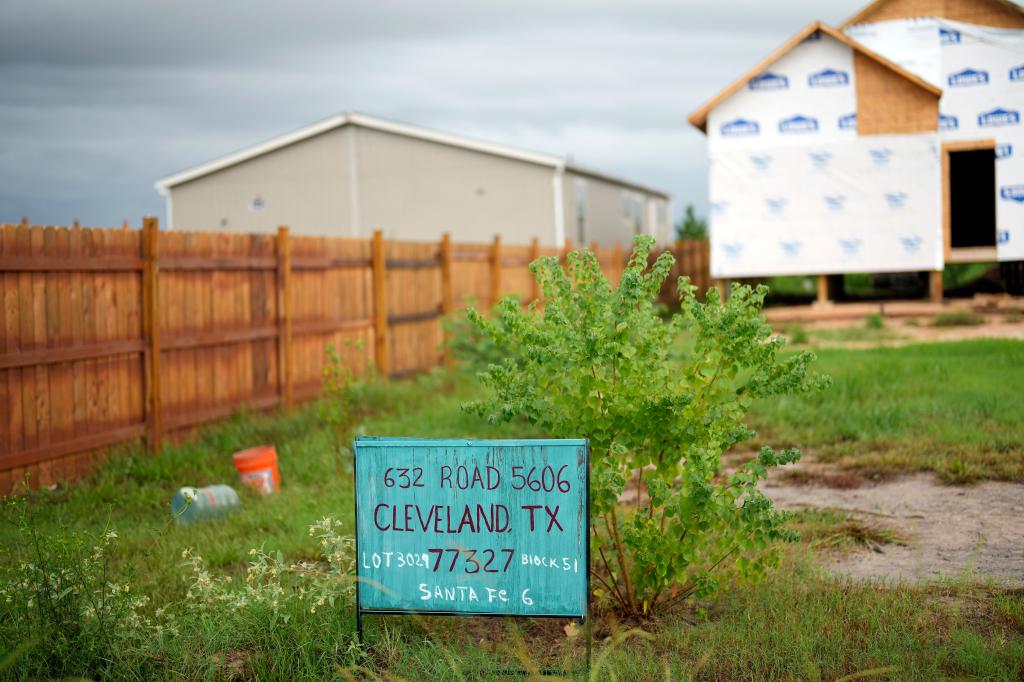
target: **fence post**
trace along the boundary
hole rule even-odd
[[[929,271],[929,297],[932,302],[942,302],[944,293],[943,288],[943,270]]]
[[[495,234],[493,242],[491,256],[491,297],[488,308],[491,308],[499,302],[501,296],[502,278],[502,247],[500,235]]]
[[[531,246],[529,259],[531,264],[540,257],[540,247],[539,238],[534,236],[531,242]],[[530,273],[531,277],[531,301],[539,301],[541,293],[539,284],[533,273]]]
[[[374,305],[375,359],[378,373],[383,377],[387,377],[390,373],[390,357],[388,345],[388,304],[386,286],[386,265],[383,233],[379,229],[374,231],[372,241],[372,261]]]
[[[293,371],[292,326],[291,257],[290,229],[286,226],[279,226],[277,234],[277,281],[279,372],[279,393],[281,403],[286,411],[291,411],[293,404]]]
[[[160,366],[161,354],[158,311],[159,299],[159,267],[158,263],[159,247],[159,227],[157,218],[147,216],[142,219],[142,241],[143,275],[142,287],[143,331],[145,351],[144,366],[145,387],[144,392],[144,408],[146,416],[147,436],[147,447],[151,454],[159,455],[162,436]]]
[[[706,294],[706,290],[710,287],[710,241],[706,239],[701,242],[700,255],[701,291]]]
[[[452,249],[450,233],[446,232],[442,235],[439,251],[441,283],[441,314],[447,318],[454,310],[452,284]],[[449,365],[453,365],[453,358],[450,352],[450,340],[449,335],[445,329],[444,338],[444,362]]]
[[[621,243],[617,241],[614,246],[613,253],[615,280],[615,285],[617,286],[621,283],[621,279],[624,267],[623,253]]]
[[[816,304],[823,305],[830,303],[828,280],[828,276],[820,273],[817,277],[817,295]]]

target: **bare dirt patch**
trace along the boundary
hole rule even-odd
[[[852,323],[847,320],[828,320],[807,323],[803,328],[810,336],[809,342],[803,345],[813,347],[837,347],[855,349],[902,346],[913,343],[934,342],[947,342],[991,338],[1024,340],[1024,324],[1020,321],[1010,321],[1002,314],[981,315],[982,324],[957,326],[934,326],[930,317],[894,319],[884,319],[884,329],[864,331],[863,338],[843,338],[843,330],[864,330],[864,324],[860,321]]]
[[[843,555],[826,559],[827,566],[836,572],[860,578],[893,578],[913,581],[968,572],[974,576],[994,579],[1012,586],[1024,585],[1024,483],[991,482],[959,487],[942,485],[933,474],[915,474],[854,487],[829,484],[826,465],[812,463],[798,465],[794,470],[811,469],[815,474],[797,478],[774,476],[762,484],[762,490],[782,509],[834,509],[867,519],[881,520],[906,539],[906,543],[858,548]]]

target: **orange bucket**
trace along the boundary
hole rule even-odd
[[[252,488],[263,494],[270,494],[276,492],[280,486],[280,478],[278,470],[276,448],[272,445],[261,445],[233,454],[233,462],[240,475],[243,484]]]

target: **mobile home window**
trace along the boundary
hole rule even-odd
[[[643,204],[640,196],[634,196],[633,201],[633,208],[634,230],[635,234],[641,234],[643,231]]]
[[[623,191],[623,217],[628,220],[632,217],[632,205],[631,198],[629,194]]]

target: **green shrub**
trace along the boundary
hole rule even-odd
[[[331,429],[336,445],[341,452],[348,452],[348,445],[352,439],[352,431],[360,417],[365,414],[365,400],[368,385],[372,384],[375,376],[371,367],[364,377],[357,376],[352,369],[354,363],[344,360],[333,343],[327,346],[327,355],[323,369],[323,395],[317,405],[318,415]],[[361,342],[345,344],[347,349],[362,350],[363,346]]]
[[[985,318],[982,316],[969,311],[961,310],[955,310],[941,313],[935,316],[932,321],[932,326],[939,327],[966,326],[974,326],[984,324]]]
[[[499,362],[502,358],[502,352],[491,338],[479,330],[470,320],[466,310],[461,310],[446,316],[442,321],[446,339],[445,343],[447,352],[457,361],[471,371],[483,371],[491,364]]]
[[[797,345],[807,344],[809,341],[809,334],[803,326],[796,324],[785,326],[784,331],[792,344]]]
[[[873,330],[880,330],[885,328],[884,318],[879,313],[872,313],[867,316],[865,320],[865,328]]]
[[[825,385],[826,379],[808,375],[809,353],[779,358],[784,341],[774,337],[760,312],[767,289],[735,285],[725,304],[713,288],[702,303],[685,277],[679,281],[681,311],[664,319],[657,314],[654,302],[674,262],[669,252],[647,266],[654,238],[640,236],[617,289],[611,287],[591,252],[575,252],[568,255],[568,273],[552,258],[541,258],[530,266],[543,291],[543,309],[533,303],[526,311],[513,299],[502,300],[492,320],[471,309],[470,318],[505,356],[481,375],[489,396],[465,407],[495,423],[522,416],[553,437],[585,437],[590,440],[593,556],[602,563],[593,576],[604,587],[599,591],[626,613],[641,614],[674,600],[710,595],[727,579],[757,579],[779,560],[777,541],[795,538],[783,525],[786,518],[756,487],[770,467],[798,460],[799,452],[763,449],[758,457],[728,475],[722,473],[721,454],[756,435],[743,421],[752,402],[757,398],[808,390]],[[626,512],[616,504],[628,480],[650,497]],[[674,360],[672,348],[684,332],[688,348],[684,360]]]

